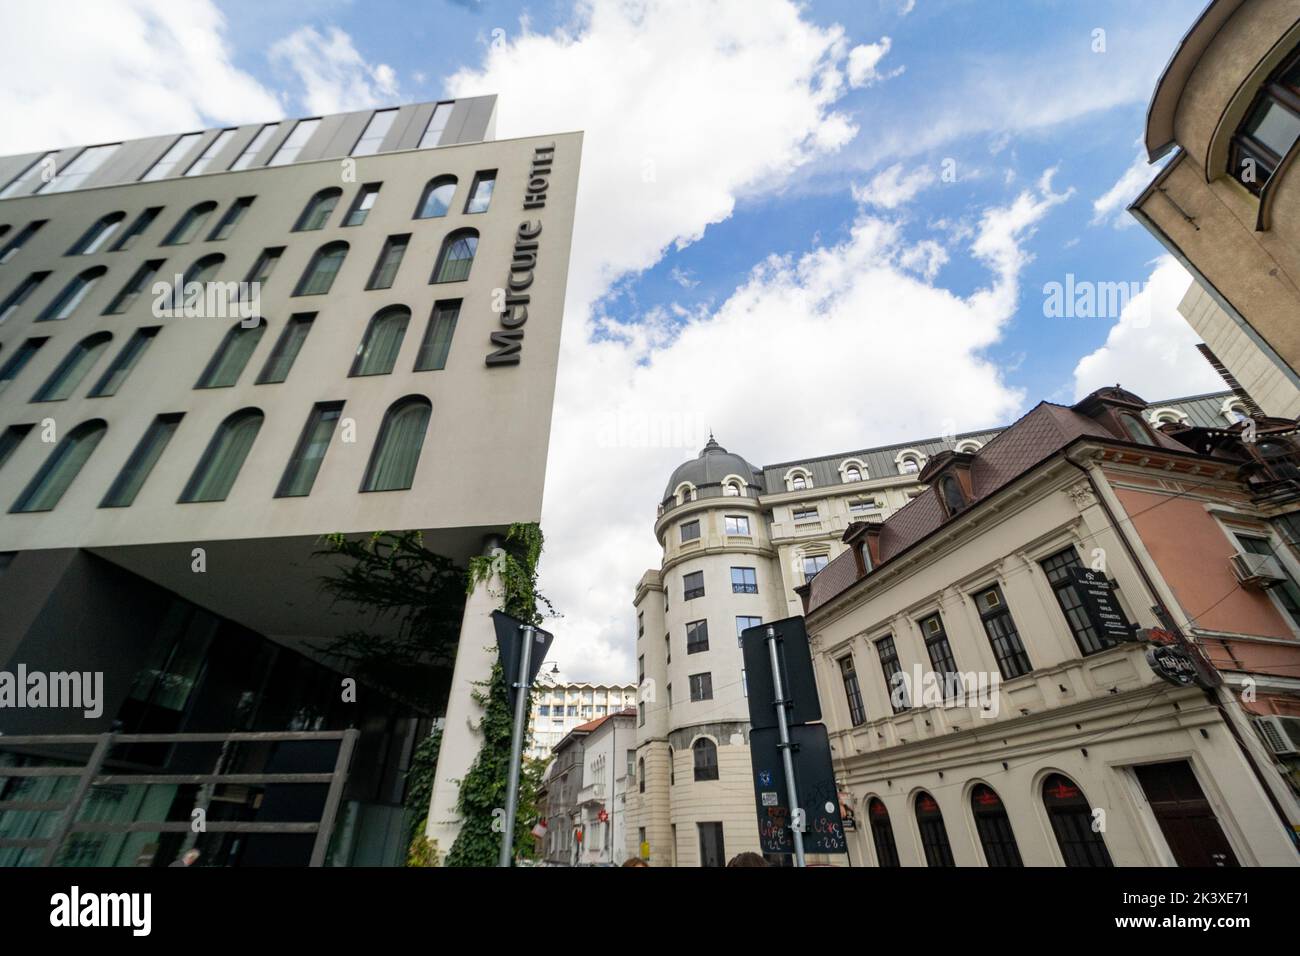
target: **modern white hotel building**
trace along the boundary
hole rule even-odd
[[[320,584],[337,559],[319,556],[324,535],[420,530],[424,550],[458,568],[500,542],[512,523],[539,520],[582,134],[495,141],[495,97],[487,96],[65,148],[0,158],[0,663],[0,670],[103,672],[105,701],[98,720],[72,710],[0,708],[4,735],[360,731],[342,793],[324,796],[330,780],[281,786],[197,782],[212,820],[316,820],[339,797],[330,863],[399,862],[405,853],[404,770],[431,720],[450,712],[439,780],[459,778],[476,751],[468,694],[491,639],[489,585],[441,610],[473,653],[428,668],[439,713],[413,707],[361,676],[352,701],[339,692],[351,673],[322,649],[346,633],[391,637],[397,619],[331,600]],[[86,799],[98,821],[187,820],[196,797],[189,784],[107,785],[115,771],[236,769],[250,773],[335,771],[340,742],[135,743],[110,749]],[[18,748],[0,742],[0,864],[27,865],[44,860],[59,813],[29,809],[60,803],[78,778],[3,769],[86,764],[88,747],[69,738]],[[121,866],[171,862],[185,833],[91,832],[79,824],[60,838],[57,861]],[[205,864],[307,862],[314,835],[246,829],[200,836]],[[445,844],[456,832],[444,784],[434,811]],[[179,276],[188,293],[170,314],[164,289]]]

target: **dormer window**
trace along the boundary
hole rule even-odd
[[[967,502],[963,491],[957,479],[950,475],[944,477],[940,482],[940,489],[944,505],[950,517],[955,516],[967,507]]]
[[[850,466],[844,470],[844,478],[845,482],[854,482],[862,480],[861,470],[855,466]]]
[[[1152,410],[1148,414],[1148,419],[1152,426],[1157,428],[1164,424],[1184,424],[1187,420],[1187,415],[1177,409],[1171,408],[1160,408]]]
[[[1129,438],[1136,443],[1147,445],[1155,445],[1154,441],[1146,426],[1135,416],[1131,414],[1123,414],[1119,416],[1122,424]]]
[[[791,482],[792,490],[805,490],[808,486],[806,476],[799,474],[792,477]]]
[[[982,448],[982,444],[978,440],[970,439],[966,439],[957,443],[954,450],[959,453],[972,454],[976,453]]]
[[[1234,397],[1231,397],[1224,402],[1220,412],[1229,425],[1237,424],[1249,418],[1249,414],[1243,403]]]
[[[912,474],[918,474],[923,468],[926,460],[924,455],[912,449],[908,449],[899,453],[895,459],[899,474],[905,475]]]
[[[734,481],[727,481],[723,483],[722,490],[724,496],[733,497],[741,497],[742,493],[740,485]]]

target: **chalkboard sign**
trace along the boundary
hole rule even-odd
[[[809,853],[848,853],[840,810],[840,797],[834,778],[827,729],[821,724],[790,726],[790,736],[799,803],[805,813],[804,852]],[[784,769],[779,747],[777,728],[750,731],[750,748],[761,851],[765,853],[794,853],[794,848]]]
[[[1114,586],[1104,572],[1074,566],[1071,570],[1076,588],[1094,628],[1102,635],[1115,642],[1130,641],[1134,639],[1133,629],[1119,605],[1114,593]]]

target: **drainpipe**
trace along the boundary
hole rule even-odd
[[[1172,632],[1180,645],[1190,653],[1200,654],[1200,650],[1185,636],[1162,599],[1152,579],[1129,539],[1120,521],[1104,496],[1091,468],[1080,464],[1066,454],[1065,461],[1081,471],[1087,480],[1095,498],[1102,508],[1111,527],[1116,533],[1130,560],[1138,571],[1155,605],[1154,609],[1162,624]],[[1216,709],[1292,842],[1293,849],[1300,852],[1296,837],[1296,832],[1285,810],[1226,709],[1217,689],[1203,688],[1206,698]],[[1205,655],[1201,655],[1210,667],[1214,666]]]

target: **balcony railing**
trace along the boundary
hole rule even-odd
[[[663,500],[658,508],[658,516],[661,517],[676,509],[698,500],[727,497],[757,499],[759,495],[759,490],[752,486],[746,486],[740,495],[724,493],[724,485],[719,482],[696,486],[694,491],[688,499],[683,500],[676,496],[671,496]]]

